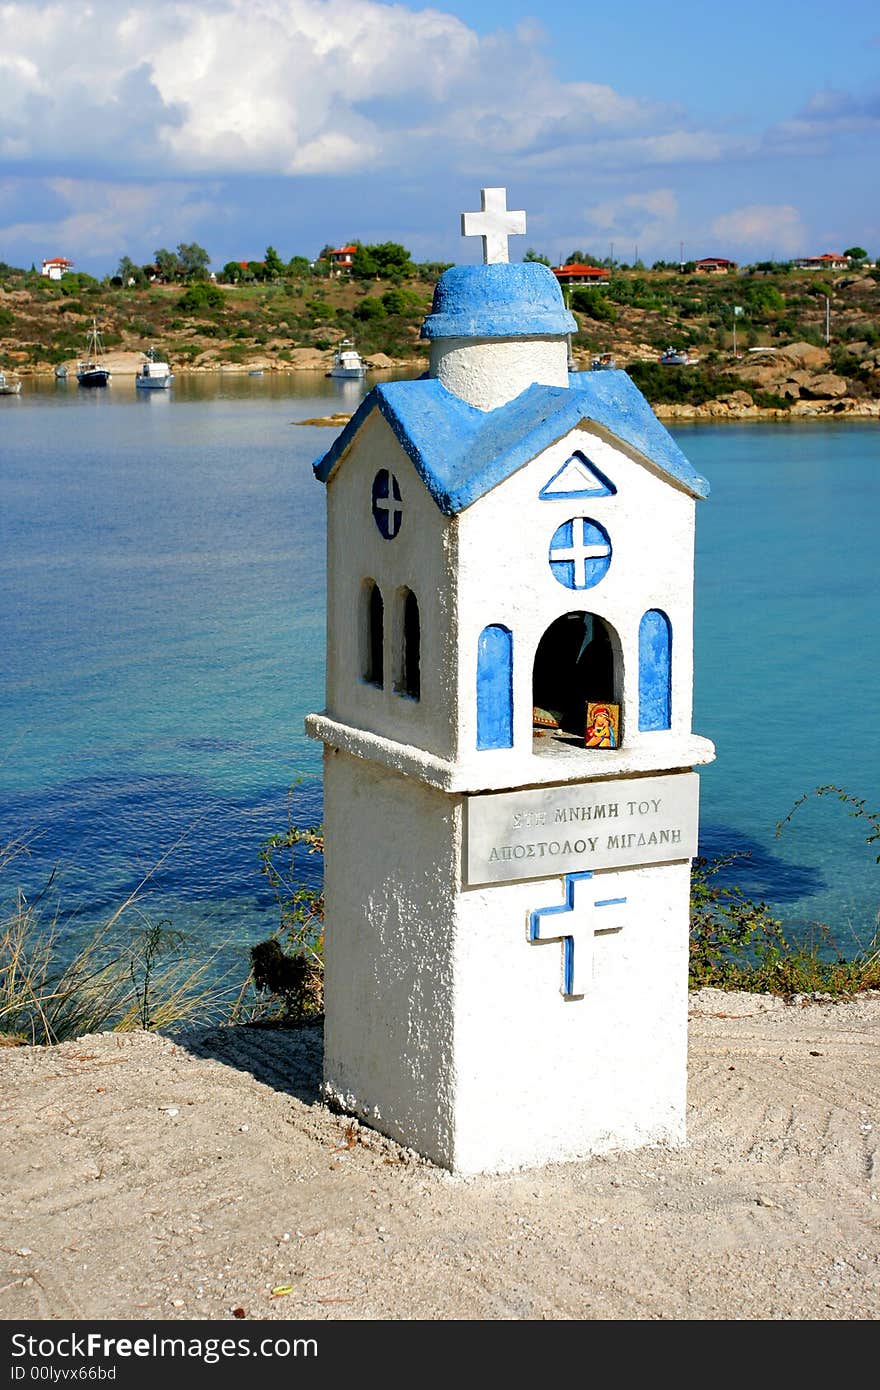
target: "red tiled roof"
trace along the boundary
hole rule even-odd
[[[356,245],[350,245],[343,247],[334,249],[331,254],[334,255],[340,255],[345,254],[354,255],[358,249]]]
[[[698,259],[695,263],[697,266],[709,264],[716,265],[734,265],[737,263],[725,257],[706,257]]]
[[[609,272],[604,268],[575,263],[570,265],[553,268],[553,273],[559,278],[568,278],[574,276],[607,277]]]
[[[73,265],[72,261],[64,257],[59,256],[45,259],[44,258],[43,265],[49,265],[53,264],[64,265]]]

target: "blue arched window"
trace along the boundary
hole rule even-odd
[[[671,677],[672,631],[669,619],[661,610],[651,609],[642,616],[639,632],[639,731],[663,730],[671,728]]]
[[[513,746],[513,638],[509,629],[501,625],[488,625],[481,633],[478,640],[477,685],[477,749],[507,748]]]

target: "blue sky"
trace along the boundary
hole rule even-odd
[[[269,242],[286,258],[350,239],[403,241],[417,260],[476,260],[480,245],[460,240],[459,212],[478,207],[480,186],[507,185],[510,206],[527,211],[528,233],[510,244],[515,259],[531,246],[558,261],[575,247],[624,260],[719,254],[742,260],[839,250],[858,242],[880,255],[880,196],[876,171],[880,115],[880,11],[863,0],[837,11],[809,0],[790,8],[743,0],[735,6],[644,3],[577,9],[558,0],[386,5],[374,0],[186,0],[0,0],[0,260],[24,266],[61,253],[94,274],[113,273],[122,255],[146,263],[156,249],[196,240],[220,267],[228,259],[260,258]]]

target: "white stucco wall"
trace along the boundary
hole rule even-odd
[[[534,383],[568,387],[568,351],[566,339],[556,336],[543,338],[489,339],[450,338],[436,339],[431,341],[429,375],[438,378],[447,390],[485,412],[509,402]]]
[[[455,652],[457,624],[455,580],[457,520],[442,516],[384,419],[375,410],[327,484],[327,635],[326,712],[342,723],[424,749],[442,758],[456,757],[457,695]],[[401,643],[402,590],[409,588],[417,596],[421,631],[421,693],[418,702],[394,690],[394,681]],[[378,689],[363,677],[364,614],[361,593],[364,580],[373,579],[381,590],[385,612],[384,688]],[[390,469],[399,483],[404,515],[398,534],[391,540],[383,538],[372,516],[372,483],[379,469]]]
[[[614,873],[615,891],[626,887],[626,924],[621,931],[595,937],[592,990],[581,998],[566,999],[560,994],[561,946],[553,941],[534,943],[526,939],[529,912],[564,900],[563,883],[559,878],[464,891],[459,898],[455,969],[455,1171],[470,1173],[528,1166],[654,1143],[678,1144],[684,1141],[686,1112],[688,862]],[[593,879],[601,892],[602,873]]]
[[[677,863],[594,876],[598,893],[623,890],[627,900],[623,930],[595,937],[592,979],[585,997],[567,1000],[560,994],[561,946],[553,941],[531,943],[526,932],[529,912],[564,901],[561,877],[466,890],[461,885],[462,800],[344,754],[329,750],[325,759],[326,886],[325,1093],[329,1100],[445,1167],[464,1174],[499,1171],[650,1143],[681,1143],[685,1135],[687,927],[689,864]]]
[[[459,879],[461,819],[460,800],[343,753],[328,749],[324,758],[325,884],[326,899],[324,1077],[327,1098],[440,1165],[452,1168],[454,1159],[455,906]]]
[[[616,694],[620,701],[624,747],[630,751],[627,772],[638,762],[639,749],[666,759],[666,767],[687,766],[690,755],[681,747],[690,736],[692,716],[694,499],[591,428],[581,425],[460,514],[459,522],[458,613],[459,746],[464,760],[476,746],[476,680],[478,636],[487,624],[500,622],[514,634],[514,751],[488,755],[506,767],[511,785],[528,785],[532,758],[532,687],[534,656],[543,633],[559,617],[574,610],[595,613],[615,630],[620,642],[622,681]],[[638,732],[638,652],[640,620],[647,609],[661,608],[670,619],[673,633],[671,731]],[[604,526],[612,543],[612,559],[607,574],[591,589],[569,589],[556,579],[547,560],[551,538],[562,522],[584,516]],[[580,451],[600,468],[618,490],[613,496],[540,500],[537,494],[574,451]],[[616,759],[604,750],[580,750],[581,778],[613,773]]]

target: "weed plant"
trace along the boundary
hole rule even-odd
[[[58,906],[52,907],[53,877],[33,899],[18,886],[11,890],[5,886],[18,876],[19,863],[29,852],[23,839],[0,848],[0,887],[5,905],[0,913],[0,1044],[21,1043],[51,1044],[97,1031],[158,1030],[188,1022],[219,1022],[229,1016],[237,991],[226,977],[217,975],[214,955],[194,962],[182,935],[164,922],[153,922],[142,909],[141,896],[146,884],[167,854],[66,962],[61,947]]]

